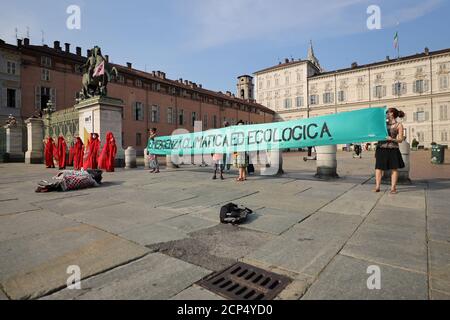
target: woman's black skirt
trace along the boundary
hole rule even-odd
[[[397,169],[404,168],[405,166],[402,156],[398,148],[377,148],[375,154],[376,162],[375,169],[379,169],[384,171],[387,170]]]

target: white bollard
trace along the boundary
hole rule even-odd
[[[25,121],[27,128],[27,150],[25,154],[25,163],[31,164],[43,163],[44,151],[43,141],[44,137],[43,122],[41,118],[30,118]]]
[[[126,169],[135,168],[137,167],[136,162],[136,151],[133,147],[129,146],[125,151],[125,167]]]
[[[144,150],[144,167],[145,169],[149,169],[150,167],[149,165],[148,152],[146,147]]]
[[[317,170],[315,177],[320,178],[338,178],[337,169],[337,162],[336,158],[337,146],[335,145],[330,145],[326,146],[316,146],[316,154],[317,158],[316,162]]]
[[[409,177],[410,169],[410,145],[408,142],[404,141],[403,142],[399,144],[400,153],[401,153],[403,160],[405,164],[405,167],[398,170],[399,174],[398,180],[401,182],[411,183],[410,176]]]

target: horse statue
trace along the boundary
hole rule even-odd
[[[106,60],[101,53],[101,47],[95,46],[91,51],[89,56],[85,64],[80,67],[84,71],[82,79],[82,90],[80,93],[80,100],[87,99],[96,96],[107,96],[107,84],[114,78],[118,76],[118,72],[116,67],[112,67]]]

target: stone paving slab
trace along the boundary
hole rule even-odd
[[[93,275],[142,256],[149,251],[125,240],[89,226],[79,224],[78,226],[59,229],[37,236],[32,236],[0,242],[0,283],[7,294],[13,299],[37,298],[55,289],[65,286],[69,276],[66,272],[69,265],[78,265],[81,270],[81,274],[83,278]]]
[[[424,190],[406,190],[399,188],[398,190],[398,194],[392,195],[386,192],[380,200],[380,205],[388,205],[396,207],[411,209],[418,209],[425,210],[426,208],[425,198],[425,194]]]
[[[435,300],[450,300],[450,294],[449,294],[442,292],[434,290],[431,290],[431,295],[430,299]]]
[[[431,288],[450,294],[450,243],[430,241],[429,243],[430,259],[430,270]]]
[[[40,208],[29,203],[23,201],[17,200],[6,200],[0,202],[0,216],[15,214],[23,212],[38,210],[40,209]]]
[[[182,232],[189,233],[212,227],[218,224],[210,220],[203,219],[195,216],[183,215],[184,216],[179,216],[171,219],[160,222],[161,225],[173,228]]]
[[[0,242],[8,240],[11,240],[29,236],[37,236],[53,230],[72,227],[73,227],[79,224],[52,212],[45,210],[37,210],[18,214],[0,217]]]
[[[46,209],[59,214],[62,215],[72,214],[75,213],[98,208],[106,207],[122,203],[124,202],[119,200],[114,200],[107,198],[103,197],[99,197],[91,195],[87,195],[85,196],[64,198],[57,201],[48,201],[44,200],[39,202],[32,203],[39,208]]]
[[[241,227],[264,232],[270,233],[275,235],[279,235],[286,231],[299,222],[309,216],[308,214],[291,212],[285,210],[281,210],[270,208],[262,208],[254,211],[254,213],[248,216],[248,220],[244,223],[240,225]]]
[[[125,232],[120,234],[121,237],[145,246],[189,238],[189,236],[185,231],[180,230],[160,224],[156,223],[156,224],[145,225],[128,230]]]
[[[211,271],[159,253],[152,253],[140,259],[101,274],[82,281],[80,290],[72,290],[66,289],[44,298],[61,300],[74,299],[110,299],[117,300],[121,299],[126,300],[164,300],[170,298],[199,280],[211,273]]]
[[[436,241],[445,242],[450,243],[450,215],[443,215],[429,214],[427,219],[428,225],[428,235],[429,239]]]
[[[148,246],[150,249],[158,251],[190,263],[201,266],[209,270],[220,271],[230,266],[235,263],[240,259],[260,247],[273,238],[270,234],[258,232],[226,224],[219,224],[214,227],[202,230],[189,234],[190,238],[186,239]]]
[[[248,259],[275,266],[298,273],[302,273],[311,276],[317,276],[320,272],[338,252],[363,219],[357,216],[342,215],[320,212],[310,217],[301,223],[295,226],[281,236],[277,237],[260,248],[245,256]]]
[[[8,300],[8,298],[2,290],[0,288],[0,301],[4,300]]]
[[[425,273],[427,272],[427,253],[425,233],[425,226],[419,227],[406,225],[399,227],[395,225],[391,225],[388,221],[381,223],[371,223],[367,221],[362,224],[358,230],[346,244],[342,251],[343,254],[357,258],[386,264]],[[386,211],[381,210],[380,215]],[[377,215],[376,211],[371,214]]]
[[[196,285],[194,285],[182,291],[176,295],[169,299],[172,300],[226,300],[226,299],[208,290]]]
[[[170,219],[181,214],[174,211],[157,208],[154,208],[146,205],[136,206],[130,203],[123,203],[109,206],[66,215],[66,216],[79,222],[95,226],[101,229],[115,234],[124,233],[129,230],[143,225],[147,225],[169,219]]]
[[[307,300],[311,299],[326,300],[376,300],[380,299],[385,300],[399,299],[404,300],[427,299],[428,295],[427,278],[426,274],[411,272],[396,268],[384,265],[379,265],[381,278],[381,289],[369,290],[367,286],[367,280],[372,275],[367,273],[367,268],[375,263],[340,255],[338,255],[333,260],[320,275],[318,279],[308,290],[302,299]]]

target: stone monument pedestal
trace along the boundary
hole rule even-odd
[[[114,135],[117,147],[117,154],[115,160],[115,167],[124,167],[125,163],[125,158],[124,151],[122,147],[122,112],[124,105],[122,100],[109,97],[96,96],[82,101],[74,106],[79,112],[79,135],[85,145],[87,144],[91,133],[99,133],[102,149],[105,142],[106,132],[111,131]]]
[[[43,159],[44,153],[43,155],[44,148],[43,141],[44,137],[43,124],[43,120],[39,118],[28,118],[25,122],[27,126],[27,150],[25,154],[25,163],[30,164],[39,164],[43,163]]]
[[[16,125],[5,125],[6,133],[6,158],[7,162],[24,162],[24,154],[22,146],[22,127],[16,124]]]

